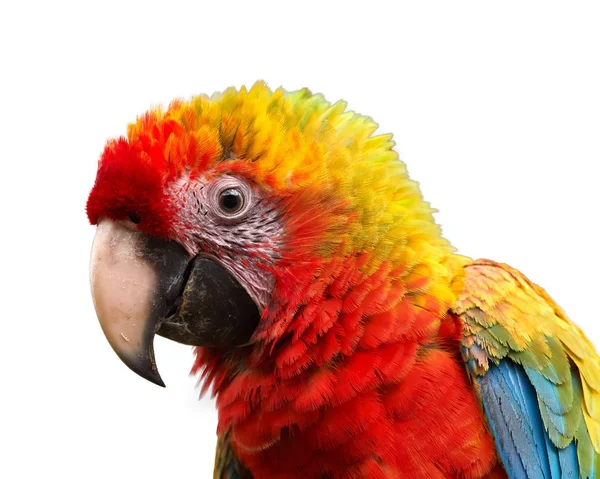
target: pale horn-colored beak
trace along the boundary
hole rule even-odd
[[[156,367],[153,344],[155,334],[173,306],[184,284],[185,271],[190,259],[183,247],[175,242],[158,239],[136,230],[135,225],[103,218],[98,225],[91,253],[90,276],[94,306],[102,329],[112,348],[127,366],[142,377],[160,386],[165,387]]]

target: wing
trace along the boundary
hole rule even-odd
[[[252,479],[252,475],[242,464],[237,457],[231,446],[229,431],[218,438],[215,460],[213,479]]]
[[[577,326],[568,320],[564,313],[541,288],[529,281],[524,275],[508,266],[486,260],[480,260],[466,267],[466,274],[454,311],[461,319],[463,326],[462,353],[473,384],[485,413],[501,459],[509,476],[513,478],[593,478],[600,475],[600,360],[592,345]]]

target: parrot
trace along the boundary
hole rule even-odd
[[[214,479],[307,478],[480,478],[543,479],[600,477],[600,360],[590,340],[541,287],[507,264],[464,256],[443,236],[432,208],[398,156],[392,134],[381,134],[374,120],[349,109],[345,101],[330,102],[307,88],[297,90],[273,89],[260,80],[249,87],[232,87],[211,95],[201,94],[147,110],[128,125],[125,136],[109,139],[99,157],[95,180],[86,204],[87,219],[96,227],[90,259],[90,280],[95,313],[108,343],[123,363],[140,376],[164,388],[156,363],[153,344],[156,334],[194,348],[191,374],[198,377],[202,395],[211,393],[218,413]]]

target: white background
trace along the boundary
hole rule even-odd
[[[295,89],[306,86],[332,100],[347,99],[351,108],[374,117],[384,132],[393,132],[402,158],[439,214],[445,233],[463,254],[509,262],[543,285],[596,342],[600,345],[598,206],[598,163],[600,159],[600,12],[597,5],[574,2],[429,2],[293,2],[225,2],[203,2],[83,2],[3,2],[0,11],[0,205],[1,211],[0,308],[0,478],[62,477],[67,478],[206,478],[211,476],[217,414],[210,399],[198,402],[194,379],[187,376],[193,359],[190,348],[157,339],[157,360],[168,389],[159,388],[135,376],[114,356],[96,321],[89,293],[87,266],[94,229],[88,225],[83,207],[95,176],[96,161],[107,138],[125,133],[126,124],[151,105],[168,103],[171,99],[266,80],[271,85]]]

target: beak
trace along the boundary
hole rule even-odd
[[[247,343],[256,328],[259,318],[258,309],[244,289],[223,267],[209,259],[201,257],[192,258],[178,242],[159,239],[139,231],[132,225],[103,218],[98,225],[91,253],[90,275],[93,301],[100,324],[107,339],[115,352],[126,365],[140,376],[160,386],[165,387],[156,367],[153,344],[155,333],[185,344],[213,347],[233,347]]]
[[[181,288],[188,259],[186,251],[177,243],[157,239],[128,227],[124,223],[103,219],[98,226],[92,249],[90,271],[93,301],[100,324],[106,337],[113,349],[124,363],[136,373],[159,386],[165,386],[156,368],[153,347],[153,340],[155,333]]]

